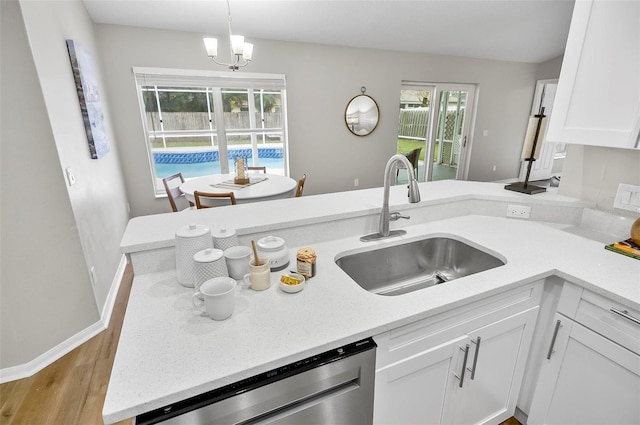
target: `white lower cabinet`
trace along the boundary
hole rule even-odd
[[[452,392],[455,383],[453,377],[454,370],[453,365],[459,363],[460,349],[468,340],[465,336],[425,351],[382,369],[376,373],[376,395],[378,415],[374,415],[374,423],[383,424],[442,424],[444,412],[445,400],[448,394]]]
[[[637,312],[630,312],[622,306],[611,306],[608,300],[585,292],[569,314],[574,320],[556,312],[554,330],[546,360],[542,364],[527,423],[528,425],[549,424],[576,425],[599,424],[640,424],[640,344],[638,337],[640,326],[637,322]],[[613,310],[622,311],[626,318]],[[578,320],[589,327],[583,326]]]
[[[443,423],[458,424],[496,424],[513,416],[529,350],[538,310],[536,307],[481,328],[469,334],[470,352],[465,367],[466,371],[464,383],[458,380],[447,400],[447,406]],[[457,377],[461,374],[461,365]]]
[[[538,311],[536,297],[527,292],[527,299],[509,300],[503,306],[492,304],[439,321],[436,317],[433,324],[423,320],[424,326],[410,325],[408,331],[397,330],[395,335],[384,335],[377,339],[382,363],[377,369],[374,411],[374,424],[470,424],[497,423],[510,417],[514,413]]]

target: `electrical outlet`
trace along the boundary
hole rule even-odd
[[[507,205],[506,217],[510,217],[526,219],[530,218],[531,206],[513,205]]]
[[[354,187],[358,187],[359,185],[359,179],[357,178],[355,179],[354,180]]]
[[[636,212],[640,212],[640,186],[628,184],[619,184],[616,196],[614,202],[614,208],[617,208],[629,211]]]

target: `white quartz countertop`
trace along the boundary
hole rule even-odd
[[[555,275],[633,308],[640,308],[640,261],[605,250],[603,244],[537,222],[478,215],[466,215],[420,224],[402,223],[407,235],[382,241],[363,243],[355,236],[314,244],[318,256],[316,277],[309,280],[305,289],[295,294],[284,293],[277,285],[281,272],[272,273],[272,285],[267,291],[255,292],[244,286],[238,286],[236,308],[232,317],[224,322],[213,321],[191,305],[192,289],[182,287],[177,283],[174,270],[137,275],[134,280],[103,410],[104,423],[113,423],[307,357],[501,292]],[[401,296],[381,296],[367,292],[350,279],[334,262],[337,255],[407,242],[425,237],[444,235],[453,237],[497,256],[507,263],[503,266]],[[379,208],[379,190],[356,191],[351,197],[363,202],[359,211],[352,201],[346,201],[346,213],[337,206],[329,206],[338,214],[358,214],[362,209]],[[123,240],[129,248],[165,244],[161,236],[151,241],[143,237],[147,224],[140,218]],[[504,194],[487,188],[479,195],[474,191],[483,185],[468,184],[466,195],[459,185],[446,185],[454,197],[496,196],[502,198]],[[312,196],[300,214],[306,220],[314,220],[311,208],[336,196]],[[550,193],[535,202],[572,202]],[[428,190],[421,188],[426,203],[437,200],[429,183]],[[170,227],[171,239],[177,223],[173,214],[166,227]],[[296,246],[289,246],[293,269]],[[148,217],[149,221],[162,228],[158,217]],[[266,217],[261,220],[266,225],[275,217]],[[396,202],[405,203],[404,197],[399,197]],[[359,192],[370,192],[368,197]]]
[[[325,221],[377,214],[381,209],[383,188],[375,188],[317,195],[263,202],[259,204],[241,204],[231,207],[197,210],[189,210],[178,213],[158,214],[133,218],[128,224],[121,242],[121,247],[124,253],[138,252],[156,248],[174,246],[175,232],[179,227],[194,223],[204,224],[212,228],[219,228],[223,222],[226,228],[241,229],[242,233],[248,233],[280,227],[284,222],[288,226],[299,226],[310,225]],[[502,201],[540,205],[565,205],[591,207],[588,203],[557,194],[554,187],[549,191],[532,196],[503,189],[505,184],[449,180],[420,183],[421,202],[417,204],[407,204],[407,187],[402,185],[391,187],[389,205],[408,210],[458,201],[468,201],[476,199]]]

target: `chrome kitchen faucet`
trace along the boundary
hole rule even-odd
[[[409,220],[409,216],[402,215],[398,212],[389,212],[389,202],[390,180],[394,175],[395,167],[399,161],[406,167],[408,173],[409,179],[408,185],[409,191],[408,195],[410,204],[420,202],[420,194],[417,180],[416,180],[413,167],[404,154],[394,154],[388,161],[385,168],[384,177],[384,189],[382,209],[380,215],[380,219],[378,233],[363,236],[359,239],[364,242],[406,234],[406,230],[397,230],[389,231],[389,225],[390,221],[395,221],[401,218]]]

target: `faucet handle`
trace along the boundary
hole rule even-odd
[[[406,215],[403,215],[399,212],[390,212],[389,216],[389,220],[392,221],[396,221],[402,218],[403,219],[410,219],[410,216]]]

